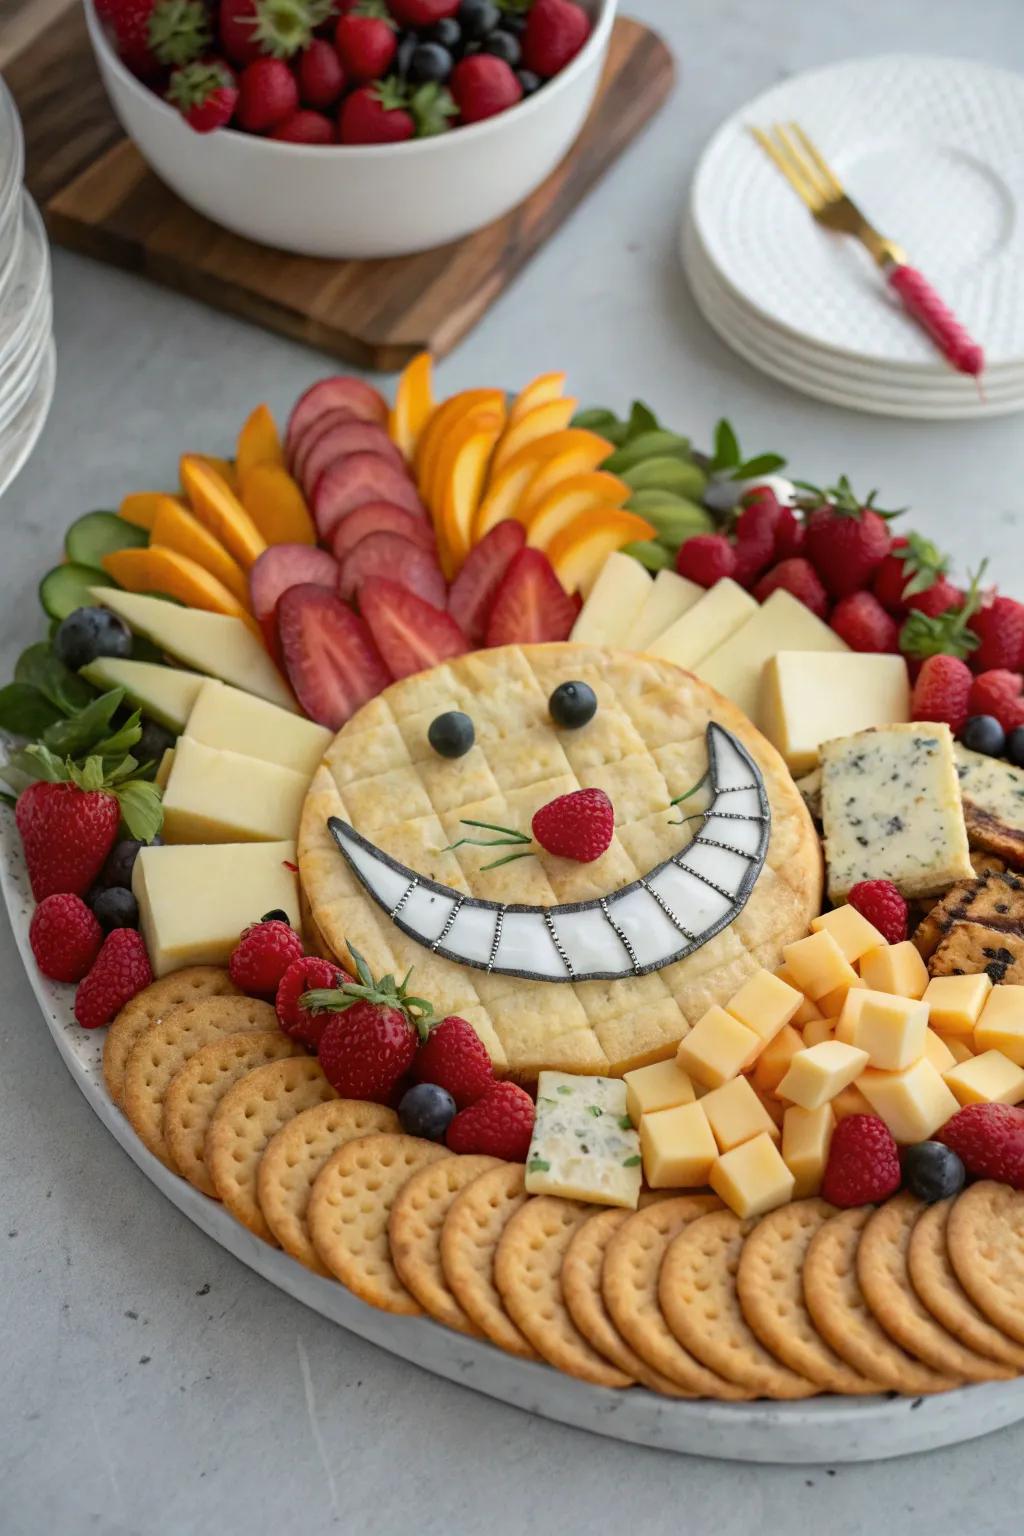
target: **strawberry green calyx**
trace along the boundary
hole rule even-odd
[[[856,494],[848,477],[844,474],[840,476],[836,484],[823,489],[810,482],[798,480],[793,483],[806,494],[806,508],[811,511],[821,506],[829,506],[837,515],[858,519],[867,511],[872,511],[879,517],[888,521],[904,514],[907,508],[888,510],[880,508],[875,504],[876,490],[872,490],[865,499]],[[801,497],[801,506],[805,499]]]
[[[370,86],[373,95],[384,110],[389,111],[409,109],[410,93],[406,85],[398,76],[392,75],[378,81]]]
[[[161,64],[171,67],[187,64],[199,59],[211,45],[212,35],[207,9],[201,0],[158,0],[151,13],[148,24],[148,41],[151,52]]]
[[[448,130],[451,125],[449,119],[456,117],[459,110],[449,90],[435,81],[419,86],[413,93],[409,101],[409,109],[416,125],[417,137],[435,136]]]
[[[949,569],[949,557],[939,551],[932,542],[915,533],[909,533],[905,547],[891,549],[890,554],[903,565],[905,579],[902,594],[904,600],[930,589]]]
[[[976,649],[981,639],[969,627],[969,622],[982,606],[981,580],[987,565],[986,560],[971,578],[970,587],[961,606],[947,610],[934,618],[916,610],[909,614],[900,631],[899,642],[901,652],[908,657],[921,660],[934,655],[950,655],[963,659]]]
[[[129,836],[148,844],[159,834],[163,821],[161,790],[152,781],[136,777],[139,764],[129,753],[115,763],[103,756],[91,755],[80,763],[71,758],[61,759],[43,744],[37,743],[24,749],[4,772],[5,779],[17,788],[19,794],[34,782],[69,783],[86,793],[104,793],[113,797],[119,805],[122,820]]]
[[[412,972],[411,967],[400,983],[390,974],[375,980],[364,958],[349,944],[348,948],[355,965],[358,981],[335,989],[315,989],[303,994],[299,1005],[313,1013],[342,1012],[359,1003],[367,1003],[401,1012],[416,1031],[421,1041],[426,1040],[434,1012],[433,1006],[428,1000],[410,995],[407,989]]]
[[[184,113],[207,102],[217,91],[234,88],[235,78],[228,66],[217,59],[206,62],[197,62],[180,67],[173,72],[167,92],[167,100]]]
[[[333,0],[258,0],[251,23],[253,41],[264,55],[279,58],[288,58],[307,47],[312,40],[316,29],[330,18],[333,12]]]

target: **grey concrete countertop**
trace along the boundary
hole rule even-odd
[[[534,1419],[431,1376],[327,1324],[229,1258],[164,1201],[91,1115],[50,1043],[5,925],[0,941],[0,1140],[3,1276],[0,1292],[0,1530],[7,1536],[176,1536],[193,1531],[443,1533],[612,1530],[726,1536],[814,1527],[849,1536],[882,1526],[906,1536],[955,1530],[966,1516],[976,1536],[1017,1527],[1024,1426],[927,1458],[848,1468],[789,1469],[720,1464],[641,1450]],[[803,477],[820,482],[847,471],[858,486],[881,486],[885,504],[913,506],[919,524],[964,565],[983,548],[1002,580],[1024,593],[1024,441],[1020,417],[976,425],[926,425],[860,416],[810,402],[751,371],[723,348],[696,313],[675,256],[682,197],[700,147],[720,118],[784,75],[854,54],[925,50],[1023,66],[1024,9],[1014,0],[629,0],[627,8],[663,30],[680,60],[680,88],[658,120],[439,373],[442,390],[495,381],[516,385],[542,369],[565,367],[582,400],[624,405],[638,393],[699,441],[727,413],[751,450],[783,449]],[[55,266],[59,376],[53,414],[34,458],[2,503],[1,675],[40,626],[34,590],[73,514],[115,502],[127,488],[169,483],[180,450],[224,451],[251,404],[264,397],[282,414],[326,359],[133,278],[58,251]]]

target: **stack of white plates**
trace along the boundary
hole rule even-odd
[[[10,95],[0,77],[0,494],[9,485],[24,463],[41,433],[52,400],[55,378],[55,353],[52,330],[53,313],[49,250],[44,227],[35,204],[23,188],[24,150],[20,120]]]
[[[935,419],[991,416],[1024,409],[1024,77],[965,60],[888,55],[841,64],[790,79],[744,107],[717,131],[699,162],[681,237],[684,263],[699,309],[725,342],[751,364],[794,388],[831,403],[882,414]],[[868,254],[855,240],[822,229],[748,130],[797,122],[821,150],[855,201],[884,235],[900,244],[986,353],[981,384],[950,369],[926,334],[907,316]]]

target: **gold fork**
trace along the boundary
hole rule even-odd
[[[882,235],[859,209],[812,140],[797,123],[786,124],[775,124],[769,133],[754,125],[750,126],[754,138],[799,195],[817,221],[834,232],[854,236],[866,247],[910,316],[927,331],[949,363],[959,371],[978,377],[984,366],[984,354],[922,274],[909,264],[902,247]]]

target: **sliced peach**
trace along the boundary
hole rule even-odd
[[[317,538],[315,527],[299,485],[282,465],[268,462],[255,465],[242,479],[241,499],[243,506],[267,544],[289,543],[316,544]]]
[[[570,593],[581,591],[585,598],[609,555],[632,542],[652,539],[656,530],[644,519],[623,509],[609,508],[596,515],[592,512],[582,513],[553,539],[547,553],[561,584]]]
[[[442,569],[449,580],[457,573],[472,547],[474,522],[483,490],[491,455],[503,429],[503,418],[498,412],[482,410],[467,418],[449,434],[441,464],[441,472],[443,477],[439,541]]]
[[[151,548],[160,547],[175,551],[193,561],[211,574],[245,607],[249,606],[248,580],[242,569],[222,545],[195,516],[173,499],[166,496],[158,507],[151,531]]]
[[[247,570],[267,547],[267,543],[243,506],[218,474],[211,470],[202,457],[186,455],[181,462],[182,481],[192,510],[201,523],[219,540],[243,569]]]
[[[258,464],[268,463],[284,466],[284,454],[277,427],[269,407],[264,403],[254,409],[242,427],[237,441],[235,466],[239,483],[243,483],[248,472]]]
[[[571,435],[574,440],[558,451],[547,456],[524,492],[522,512],[528,518],[533,509],[558,485],[579,475],[595,472],[612,450],[612,445],[590,433],[584,435],[592,441],[582,441],[584,434],[576,429],[569,433],[558,434],[564,439]]]
[[[536,407],[562,397],[567,375],[563,372],[553,372],[537,376],[524,388],[514,400],[509,412],[509,426],[514,425]]]
[[[453,415],[427,459],[420,484],[420,494],[435,518],[439,516],[450,471],[454,443],[460,440],[460,432],[465,423],[482,412],[499,417],[499,433],[504,430],[506,415],[504,396],[498,391],[490,391],[487,398],[476,400]],[[467,392],[467,396],[476,392]]]
[[[259,636],[259,630],[250,613],[223,584],[195,561],[175,550],[158,546],[114,551],[102,558],[103,569],[125,590],[138,593],[160,593],[177,599],[188,606],[241,619]]]
[[[389,435],[406,459],[412,463],[421,434],[436,409],[432,389],[432,358],[429,352],[424,351],[413,358],[400,375],[388,424]]]
[[[414,458],[415,479],[423,495],[428,484],[442,440],[447,430],[458,418],[483,405],[504,409],[505,397],[501,390],[481,388],[460,392],[448,398],[434,410],[421,431]]]
[[[226,486],[235,494],[238,489],[238,479],[236,467],[232,462],[221,457],[202,454],[185,454],[182,459],[181,464],[187,458],[198,460],[223,481]],[[182,488],[187,490],[183,474],[181,480]]]
[[[630,495],[629,487],[614,476],[597,471],[568,478],[556,486],[525,516],[528,546],[547,550],[555,537],[587,509],[598,511],[621,507]]]
[[[492,473],[486,495],[478,513],[474,531],[475,542],[481,539],[498,523],[513,517],[523,520],[523,496],[546,466],[556,458],[572,453],[574,467],[565,474],[558,474],[546,488],[550,489],[569,474],[582,473],[592,469],[612,451],[612,445],[587,429],[570,428],[537,440],[519,451],[497,476]]]
[[[537,440],[567,428],[578,403],[574,398],[556,398],[533,408],[507,429],[495,453],[492,463],[492,475],[496,475],[524,447]]]
[[[119,508],[119,515],[133,525],[150,530],[161,504],[168,499],[184,507],[184,502],[173,493],[165,492],[144,491],[130,494],[124,497]]]

